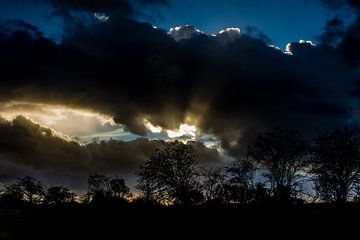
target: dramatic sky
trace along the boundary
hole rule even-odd
[[[359,124],[360,76],[360,5],[358,0],[230,0],[224,1],[148,0],[0,0],[0,181],[6,182],[18,176],[33,175],[50,184],[61,184],[80,190],[84,188],[87,174],[97,171],[125,175],[134,183],[134,171],[158,148],[164,147],[167,141],[178,140],[193,145],[202,167],[222,164],[245,153],[247,147],[257,134],[279,127],[294,128],[309,138],[326,129]]]
[[[209,34],[216,34],[221,30],[230,27],[238,27],[245,30],[247,26],[254,26],[270,35],[273,43],[284,49],[289,41],[301,39],[315,40],[324,27],[325,22],[330,18],[336,14],[317,0],[292,0],[288,1],[280,0],[215,0],[211,1],[205,0],[199,0],[195,1],[187,0],[174,0],[167,3],[168,4],[142,6],[141,12],[134,13],[133,17],[138,20],[150,22],[159,27],[166,29],[180,25],[193,25],[205,32]],[[51,6],[44,4],[35,4],[31,1],[7,0],[2,0],[3,4],[0,13],[3,18],[19,18],[35,25],[47,36],[59,40],[63,31],[60,18],[49,18],[52,14],[52,10]],[[166,1],[159,1],[165,4]]]

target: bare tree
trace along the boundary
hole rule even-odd
[[[266,133],[257,138],[253,146],[249,148],[249,156],[255,159],[265,171],[264,176],[270,181],[272,188],[274,194],[290,194],[296,187],[297,179],[301,177],[298,173],[306,166],[307,162],[304,157],[307,152],[307,143],[296,131],[285,129],[275,129],[274,131]]]
[[[140,198],[137,199],[140,200],[146,203],[147,204],[155,204],[160,203],[163,198],[160,191],[156,188],[156,184],[149,179],[149,178],[144,177],[138,179],[138,184],[136,185],[136,189],[140,191]],[[143,176],[147,175],[144,171],[143,174],[142,172]]]
[[[227,177],[225,174],[224,170],[221,168],[214,168],[216,169],[203,170],[203,174],[204,180],[202,186],[206,200],[209,202],[216,202],[221,203],[228,202],[229,200],[227,189],[226,184],[227,186]]]
[[[251,199],[254,186],[254,177],[256,169],[252,163],[246,159],[241,158],[234,161],[230,166],[226,168],[226,170],[229,176],[229,189],[232,202],[244,203],[248,203]]]
[[[199,185],[198,176],[199,178],[199,172],[196,166],[196,157],[191,146],[178,142],[169,143],[165,149],[160,150],[156,150],[149,160],[143,164],[137,174],[139,178],[139,184],[150,184],[157,193],[160,194],[163,200],[172,202],[178,204],[193,204],[202,198],[201,191],[198,189]]]
[[[354,188],[360,176],[360,130],[357,128],[347,129],[339,129],[321,134],[315,139],[315,144],[312,149],[312,172],[315,176],[316,189],[323,200],[328,202],[333,201],[342,203],[346,202],[349,196],[349,192]]]

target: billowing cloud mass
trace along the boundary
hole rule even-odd
[[[310,44],[291,43],[293,56],[289,56],[269,46],[261,40],[237,33],[234,40],[235,29],[228,29],[218,35],[229,34],[233,40],[226,44],[215,37],[204,35],[178,42],[161,29],[154,29],[151,25],[124,18],[117,18],[108,23],[99,22],[65,37],[61,44],[56,44],[22,22],[3,22],[3,28],[11,29],[1,33],[2,71],[3,84],[0,89],[2,101],[12,100],[54,103],[89,108],[114,117],[115,122],[123,124],[129,131],[138,134],[144,134],[149,130],[144,126],[143,119],[148,119],[152,124],[173,130],[186,121],[196,123],[201,131],[215,134],[221,138],[226,147],[227,143],[245,137],[248,132],[258,131],[278,125],[283,125],[309,131],[318,130],[347,123],[353,118],[357,99],[353,94],[356,89],[356,72],[337,51],[321,46],[314,46]]]
[[[239,28],[228,28],[211,37],[190,26],[175,28],[169,32],[154,28],[151,24],[138,22],[121,15],[112,15],[109,21],[98,21],[65,34],[61,43],[56,43],[42,35],[37,28],[19,20],[5,21],[0,22],[0,102],[5,103],[12,101],[51,104],[90,110],[113,118],[114,122],[123,126],[125,130],[144,137],[151,129],[155,131],[179,129],[179,126],[196,126],[197,131],[220,139],[222,148],[228,155],[239,156],[258,133],[279,126],[293,128],[309,136],[326,129],[338,126],[347,126],[359,123],[359,76],[358,69],[360,45],[359,34],[359,14],[354,22],[345,28],[338,27],[344,24],[340,19],[330,21],[318,45],[308,41],[291,41],[285,53],[269,45],[269,39],[258,31],[241,33]],[[31,168],[39,172],[43,169],[76,174],[96,170],[113,171],[136,168],[162,142],[142,139],[127,143],[110,141],[106,143],[82,146],[77,143],[55,138],[40,127],[21,118],[10,122],[3,121],[1,126],[4,132],[0,145],[5,153],[2,163],[5,170],[15,166],[21,171]],[[56,8],[60,3],[67,9],[91,11],[95,10],[90,3],[98,1],[49,1]],[[127,3],[127,1],[102,1],[102,9],[97,8],[96,12],[106,12],[113,4]],[[355,1],[341,1],[358,11],[360,5]],[[33,130],[20,131],[18,125],[20,120],[22,128]],[[22,150],[17,153],[18,144]],[[165,1],[145,1],[151,3]]]
[[[238,28],[230,27],[232,28],[227,28],[223,30],[221,30],[216,36],[215,34],[215,38],[221,42],[223,44],[228,44],[233,42],[240,38],[240,29]]]
[[[189,39],[193,38],[202,34],[202,32],[198,29],[193,26],[189,25],[185,25],[183,26],[179,26],[169,29],[171,30],[167,33],[170,35],[177,41],[183,40],[185,39]]]
[[[328,21],[325,31],[320,37],[320,39],[324,45],[336,47],[339,52],[347,59],[349,63],[355,66],[359,64],[360,60],[360,1],[354,0],[321,0],[325,3],[332,8],[336,10],[344,10],[349,12],[355,15],[353,20],[350,24],[346,24],[346,19],[341,19],[337,17]]]
[[[65,178],[65,182],[78,189],[83,189],[86,185],[86,179],[88,175],[96,171],[105,172],[112,174],[122,174],[125,176],[131,176],[138,169],[140,165],[150,157],[156,149],[161,149],[166,146],[166,142],[158,140],[139,139],[127,142],[113,140],[105,142],[96,142],[86,145],[82,145],[68,138],[59,135],[53,130],[35,123],[30,120],[20,116],[11,121],[0,119],[0,181],[12,180],[16,176],[30,175],[37,176],[45,180],[49,183],[61,183]],[[198,157],[198,160],[201,165],[215,164],[219,162],[219,155],[216,150],[207,148],[201,143],[189,142]]]

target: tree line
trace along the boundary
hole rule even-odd
[[[4,203],[36,205],[40,204],[53,205],[82,203],[83,204],[122,204],[171,205],[232,204],[252,204],[273,203],[286,204],[311,202],[342,203],[349,201],[358,201],[360,196],[360,128],[340,128],[322,133],[310,141],[305,139],[296,131],[288,129],[276,129],[258,136],[248,148],[247,157],[240,157],[226,166],[208,169],[198,167],[197,158],[191,146],[180,142],[171,142],[163,149],[156,150],[153,154],[139,169],[136,173],[138,180],[135,190],[132,194],[123,177],[96,173],[89,176],[87,193],[83,196],[79,196],[66,187],[60,186],[52,186],[47,188],[39,181],[32,177],[25,177],[17,179],[14,183],[7,185],[1,194],[0,202]]]

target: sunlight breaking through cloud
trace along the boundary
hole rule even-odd
[[[8,120],[13,120],[18,116],[22,116],[42,125],[53,129],[66,135],[73,137],[78,137],[96,134],[96,133],[101,132],[112,131],[123,127],[115,123],[112,117],[102,114],[83,109],[72,108],[67,106],[38,103],[28,102],[20,102],[14,101],[12,102],[0,103],[0,116]]]
[[[163,128],[159,126],[155,126],[150,122],[146,119],[144,119],[144,123],[145,127],[153,133],[161,133],[163,130]]]
[[[177,130],[168,130],[166,131],[168,135],[169,138],[179,138],[184,136],[188,136],[191,138],[195,139],[195,138],[197,134],[197,130],[196,126],[192,126],[187,124],[181,124]]]

